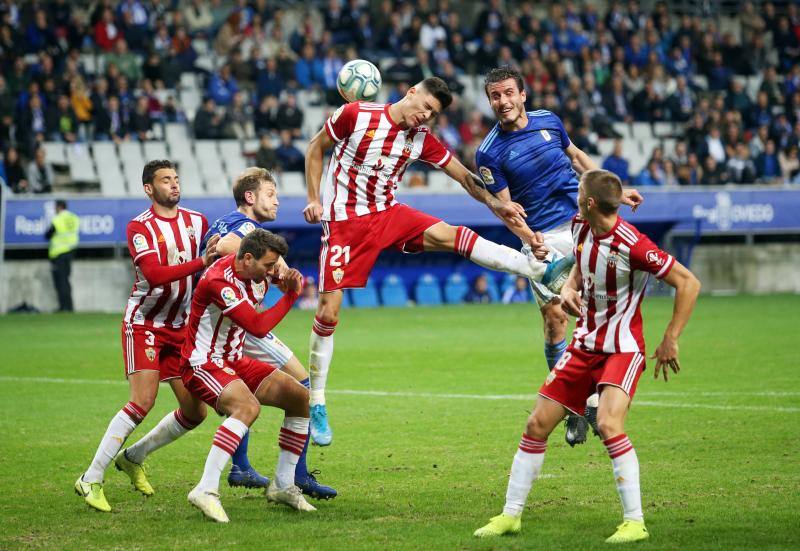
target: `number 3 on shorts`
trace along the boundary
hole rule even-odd
[[[342,264],[346,265],[349,264],[350,258],[350,246],[343,246],[335,245],[331,247],[330,266],[335,267],[341,266]],[[344,260],[342,263],[339,259],[344,255]]]

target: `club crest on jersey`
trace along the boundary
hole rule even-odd
[[[607,259],[607,264],[609,268],[613,268],[617,266],[618,252],[616,251],[610,251],[610,252]]]
[[[404,145],[402,152],[403,155],[410,156],[412,152],[413,148],[413,140],[409,138],[407,138]]]
[[[155,352],[154,348],[150,347],[149,347],[145,350],[145,354],[149,361],[153,362],[155,358]]]
[[[223,371],[228,374],[234,376],[236,375],[236,371],[229,367],[223,367],[222,370]]]
[[[264,281],[256,283],[252,283],[252,288],[255,299],[260,303],[263,298],[265,294],[266,289],[266,285]]]
[[[147,241],[144,235],[140,234],[135,234],[132,240],[134,248],[137,253],[147,250],[148,246]]]
[[[235,291],[229,287],[224,287],[220,293],[223,300],[226,306],[229,306],[235,303],[237,299]]]
[[[550,134],[547,129],[542,129],[540,132],[545,141],[551,141],[552,138]]]
[[[196,235],[195,228],[192,226],[187,226],[186,229],[187,234],[190,240],[195,240]]]
[[[657,250],[651,250],[646,253],[646,259],[648,263],[654,264],[658,266],[662,266],[664,264],[664,260],[660,257]]]
[[[486,185],[493,185],[495,182],[491,171],[488,167],[480,166],[479,171],[480,175]]]
[[[335,283],[339,284],[342,280],[344,276],[344,270],[340,268],[337,268],[333,270],[332,275],[335,282]]]

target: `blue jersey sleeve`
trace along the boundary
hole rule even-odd
[[[254,222],[244,217],[243,219],[235,221],[234,223],[228,226],[228,233],[233,233],[242,238],[252,231],[258,227]]]
[[[476,154],[476,164],[478,168],[479,175],[485,184],[488,191],[494,194],[508,187],[508,183],[506,180],[502,170],[497,164],[495,159],[490,152],[484,152],[479,150]]]
[[[556,124],[561,136],[561,145],[562,149],[566,150],[571,144],[571,142],[560,118],[556,114],[551,114]]]

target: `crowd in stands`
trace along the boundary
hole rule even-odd
[[[302,153],[292,142],[303,136],[304,106],[297,103],[300,94],[330,108],[342,102],[336,91],[336,75],[346,60],[362,57],[380,64],[389,101],[402,97],[409,85],[434,74],[443,77],[457,95],[456,105],[437,119],[434,131],[471,166],[475,151],[493,123],[487,104],[467,95],[462,75],[481,75],[499,65],[513,65],[524,74],[530,107],[559,113],[574,143],[595,156],[601,140],[621,139],[625,123],[672,123],[667,150],[660,145],[641,154],[648,159],[640,173],[629,174],[630,157],[619,142],[602,164],[628,182],[643,186],[800,181],[800,11],[795,4],[743,3],[737,17],[723,26],[717,17],[673,13],[666,1],[645,12],[637,1],[609,1],[602,11],[589,2],[566,1],[547,4],[494,0],[466,4],[449,0],[331,0],[316,4],[259,0],[101,0],[94,2],[0,0],[0,142],[3,152],[2,177],[14,192],[47,192],[53,183],[39,146],[43,141],[73,142],[151,140],[162,122],[187,122],[196,139],[250,139],[263,136],[258,160],[267,168],[302,170]],[[197,109],[186,109],[177,92],[183,73],[196,75],[203,93]]]

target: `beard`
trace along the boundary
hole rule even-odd
[[[166,208],[173,208],[179,203],[180,199],[180,194],[178,194],[177,198],[172,198],[169,193],[161,194],[158,190],[154,190],[154,192],[152,196],[152,200],[159,205]]]

